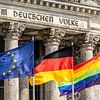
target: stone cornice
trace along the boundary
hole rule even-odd
[[[40,5],[45,6],[56,8],[67,10],[72,11],[76,11],[77,12],[90,14],[95,15],[97,15],[100,10],[100,8],[99,7],[89,6],[80,4],[76,4],[75,2],[75,4],[69,3],[58,2],[54,1],[56,2],[52,1],[44,0],[45,1],[41,1],[40,4]]]
[[[90,15],[94,16],[92,15],[98,15],[99,11],[100,13],[100,8],[99,7],[91,6],[84,5],[80,4],[76,4],[75,2],[75,4],[69,3],[58,2],[46,1],[41,1],[38,5],[36,2],[34,6],[34,3],[30,3],[16,2],[17,3],[13,2],[9,1],[10,2],[0,1],[0,4],[4,4],[14,6],[25,7],[29,9],[33,9],[33,8],[38,10],[39,9],[44,10],[48,10],[55,11],[53,10],[54,8],[56,12],[57,9],[58,13],[60,9],[63,10],[65,10],[66,12],[66,10],[70,12],[72,11],[85,14],[88,14],[88,16]]]

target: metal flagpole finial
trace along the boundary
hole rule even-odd
[[[71,46],[73,46],[73,41],[71,41]]]

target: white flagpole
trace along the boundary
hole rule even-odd
[[[72,77],[73,77],[72,82],[72,100],[74,100],[74,75],[73,74],[74,74],[72,70]]]
[[[33,100],[35,100],[35,88],[34,77],[32,77],[33,83]]]
[[[33,100],[35,100],[35,84],[34,77],[32,77],[32,82],[33,80],[32,84],[33,82]],[[32,40],[34,43],[34,37],[33,35]],[[34,49],[34,48],[33,47],[33,49]]]
[[[72,100],[74,100],[74,70],[72,70]],[[73,47],[73,42],[71,43],[72,45],[72,49]],[[72,64],[73,66],[73,61]],[[73,50],[71,51],[73,52]],[[74,53],[72,53],[72,54],[73,54]]]

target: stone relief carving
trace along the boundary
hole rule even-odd
[[[19,37],[22,32],[22,30],[23,32],[25,28],[24,25],[20,25],[19,23],[10,23],[9,30],[14,36],[18,36]]]
[[[61,40],[65,35],[66,31],[65,31],[61,29],[56,28],[52,28],[50,29],[46,29],[39,31],[39,33],[42,37],[42,38],[45,43],[49,43],[53,42],[54,44],[54,42],[59,44]]]
[[[74,100],[79,100],[80,98],[80,93],[78,92],[74,94]],[[72,97],[72,95],[67,95],[67,100],[73,100]]]
[[[18,39],[22,34],[22,33],[25,29],[25,26],[22,24],[13,22],[9,23],[10,22],[4,22],[2,25],[2,31],[4,34],[5,35],[10,36],[10,37]]]
[[[95,49],[100,38],[100,35],[96,34],[92,34],[88,33],[89,34],[80,34],[76,36],[75,36],[73,40],[74,40],[74,44],[77,45],[77,46],[79,49],[74,51],[77,53],[75,53],[75,57],[76,61],[75,59],[75,64],[79,63],[84,60],[83,59],[81,56],[81,49],[90,49],[95,50]],[[78,45],[77,44],[78,42]],[[95,56],[95,53],[94,54]]]
[[[80,34],[76,36],[75,37],[74,41],[76,45],[78,41],[80,47],[83,47],[81,46],[85,47],[89,47],[89,46],[94,48],[97,43],[98,43],[100,36],[100,35],[96,34],[93,34],[88,33],[84,34]]]

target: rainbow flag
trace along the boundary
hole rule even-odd
[[[71,74],[73,66],[73,62],[72,51],[72,46],[70,47],[61,49],[51,53],[45,56],[41,59],[39,59],[35,62],[34,75],[35,85],[40,85],[42,84],[50,81],[53,80],[57,82],[70,81],[72,79]],[[30,77],[29,81],[32,86],[32,77]]]
[[[96,85],[100,84],[100,54],[98,54],[98,55],[89,60],[86,61],[75,66],[74,67],[74,81],[73,79],[74,87],[74,92],[78,92],[86,88]],[[58,85],[61,95],[71,94],[72,92],[72,83],[71,81],[69,82],[62,82],[58,83]]]

